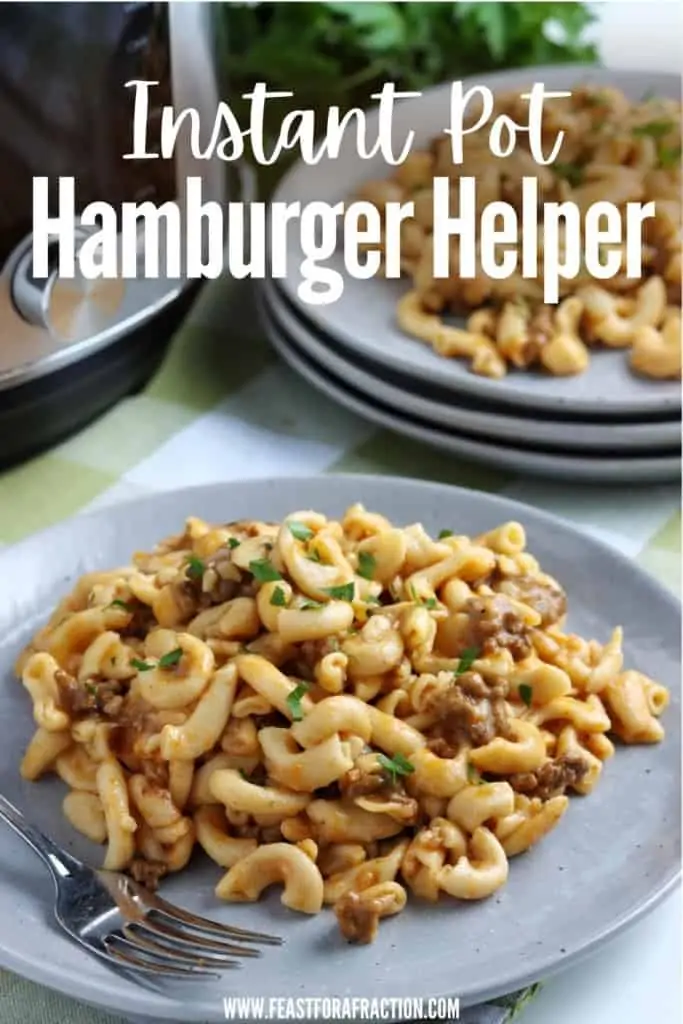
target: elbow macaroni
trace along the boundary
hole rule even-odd
[[[419,523],[401,528],[355,504],[338,523],[312,511],[297,512],[278,525],[249,520],[213,528],[197,519],[188,519],[185,532],[134,558],[133,567],[85,576],[17,660],[17,672],[32,701],[36,731],[22,759],[21,774],[30,781],[55,771],[69,788],[62,811],[76,830],[107,847],[105,867],[132,872],[150,862],[162,872],[183,870],[197,844],[226,872],[215,888],[219,899],[251,901],[271,884],[281,884],[285,906],[309,915],[333,904],[345,937],[370,942],[379,920],[400,912],[408,890],[422,899],[483,899],[507,882],[509,858],[529,849],[556,825],[570,804],[566,792],[590,794],[615,751],[610,734],[627,743],[658,743],[669,696],[665,686],[624,665],[620,627],[603,644],[564,632],[564,592],[527,551],[524,527],[511,521],[474,538],[453,534],[434,541]]]
[[[401,231],[401,267],[412,285],[396,303],[397,325],[410,336],[431,346],[441,357],[468,359],[472,373],[499,380],[512,367],[520,371],[541,369],[557,377],[583,374],[591,364],[590,348],[598,345],[629,350],[628,363],[633,372],[656,381],[681,378],[681,102],[656,97],[631,104],[619,91],[578,85],[566,98],[555,100],[543,114],[544,128],[552,138],[560,129],[564,136],[559,160],[547,167],[536,166],[522,140],[506,158],[492,156],[485,132],[470,132],[463,140],[463,160],[455,166],[447,139],[437,139],[424,151],[412,152],[387,181],[365,182],[358,195],[382,210],[387,200],[414,203],[414,217]],[[618,258],[616,277],[596,281],[584,263],[575,279],[563,280],[556,308],[543,303],[543,275],[525,279],[521,270],[508,278],[460,278],[453,243],[449,278],[433,277],[433,178],[446,176],[453,181],[452,206],[457,204],[457,180],[472,175],[478,180],[477,205],[502,200],[522,209],[522,178],[535,176],[545,201],[574,202],[583,213],[592,203],[607,199],[619,207],[623,229],[629,220],[628,203],[654,201],[655,215],[642,246],[643,277],[626,277],[626,245],[610,243],[600,247],[600,261],[604,266],[605,252]],[[518,92],[497,95],[497,112],[514,117],[525,116]],[[448,312],[469,316],[464,328],[444,322]],[[539,220],[538,261],[543,266],[544,234]],[[415,177],[405,169],[420,166],[420,184],[416,191]],[[378,248],[386,266],[386,236]]]

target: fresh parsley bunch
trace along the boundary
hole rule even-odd
[[[595,47],[584,41],[584,30],[594,18],[587,4],[572,2],[365,2],[244,3],[232,2],[213,4],[219,62],[227,88],[240,92],[256,80],[268,81],[269,87],[296,90],[298,100],[352,103],[367,98],[375,86],[393,80],[401,87],[418,90],[439,82],[496,69],[565,62],[589,62],[596,59]]]

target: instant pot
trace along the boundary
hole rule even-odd
[[[14,3],[1,4],[0,32],[0,467],[16,461],[67,436],[126,394],[142,386],[159,365],[171,335],[194,297],[197,281],[143,278],[144,250],[138,251],[140,275],[130,279],[91,281],[60,280],[55,269],[46,280],[36,280],[32,266],[33,176],[48,176],[50,216],[57,211],[58,177],[74,176],[76,184],[76,238],[87,237],[77,213],[95,199],[116,206],[124,201],[161,203],[181,199],[187,175],[201,175],[203,200],[225,200],[225,178],[220,161],[196,161],[180,137],[172,159],[124,160],[122,155],[132,149],[134,90],[124,84],[138,78],[160,83],[152,89],[148,123],[149,150],[158,146],[161,108],[171,104],[176,112],[193,106],[211,131],[218,101],[211,41],[209,5],[198,3]]]

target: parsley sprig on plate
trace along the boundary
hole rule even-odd
[[[291,712],[293,721],[297,722],[302,720],[304,716],[301,704],[302,699],[307,693],[311,685],[304,681],[300,681],[289,694],[286,699],[287,706]]]
[[[380,752],[377,757],[378,762],[386,773],[390,776],[392,783],[396,784],[399,776],[406,776],[412,774],[415,770],[414,766],[402,753],[397,753],[390,757]]]

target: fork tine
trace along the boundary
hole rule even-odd
[[[126,928],[132,928],[155,939],[163,938],[176,945],[187,945],[196,950],[204,950],[208,953],[229,954],[242,957],[257,958],[262,956],[262,952],[258,949],[233,945],[214,939],[205,938],[196,933],[180,930],[148,916],[144,921],[135,922],[134,925],[127,925]]]
[[[147,953],[140,956],[141,950],[131,944],[122,936],[111,935],[104,938],[103,943],[105,952],[101,955],[118,966],[159,976],[175,977],[189,980],[210,978],[219,979],[220,975],[216,972],[193,968],[177,966],[155,960],[151,954]],[[116,946],[111,942],[116,939]]]
[[[150,908],[167,917],[176,923],[180,921],[187,926],[205,932],[236,938],[246,942],[260,942],[271,945],[283,945],[283,939],[279,937],[238,928],[226,925],[201,917],[169,903],[158,896],[155,896],[147,902]]]
[[[197,967],[202,969],[211,968],[222,969],[242,966],[238,960],[215,955],[193,953],[188,949],[181,948],[176,944],[172,945],[166,940],[157,942],[128,925],[124,925],[122,929],[123,936],[134,946],[147,953],[181,965]]]

